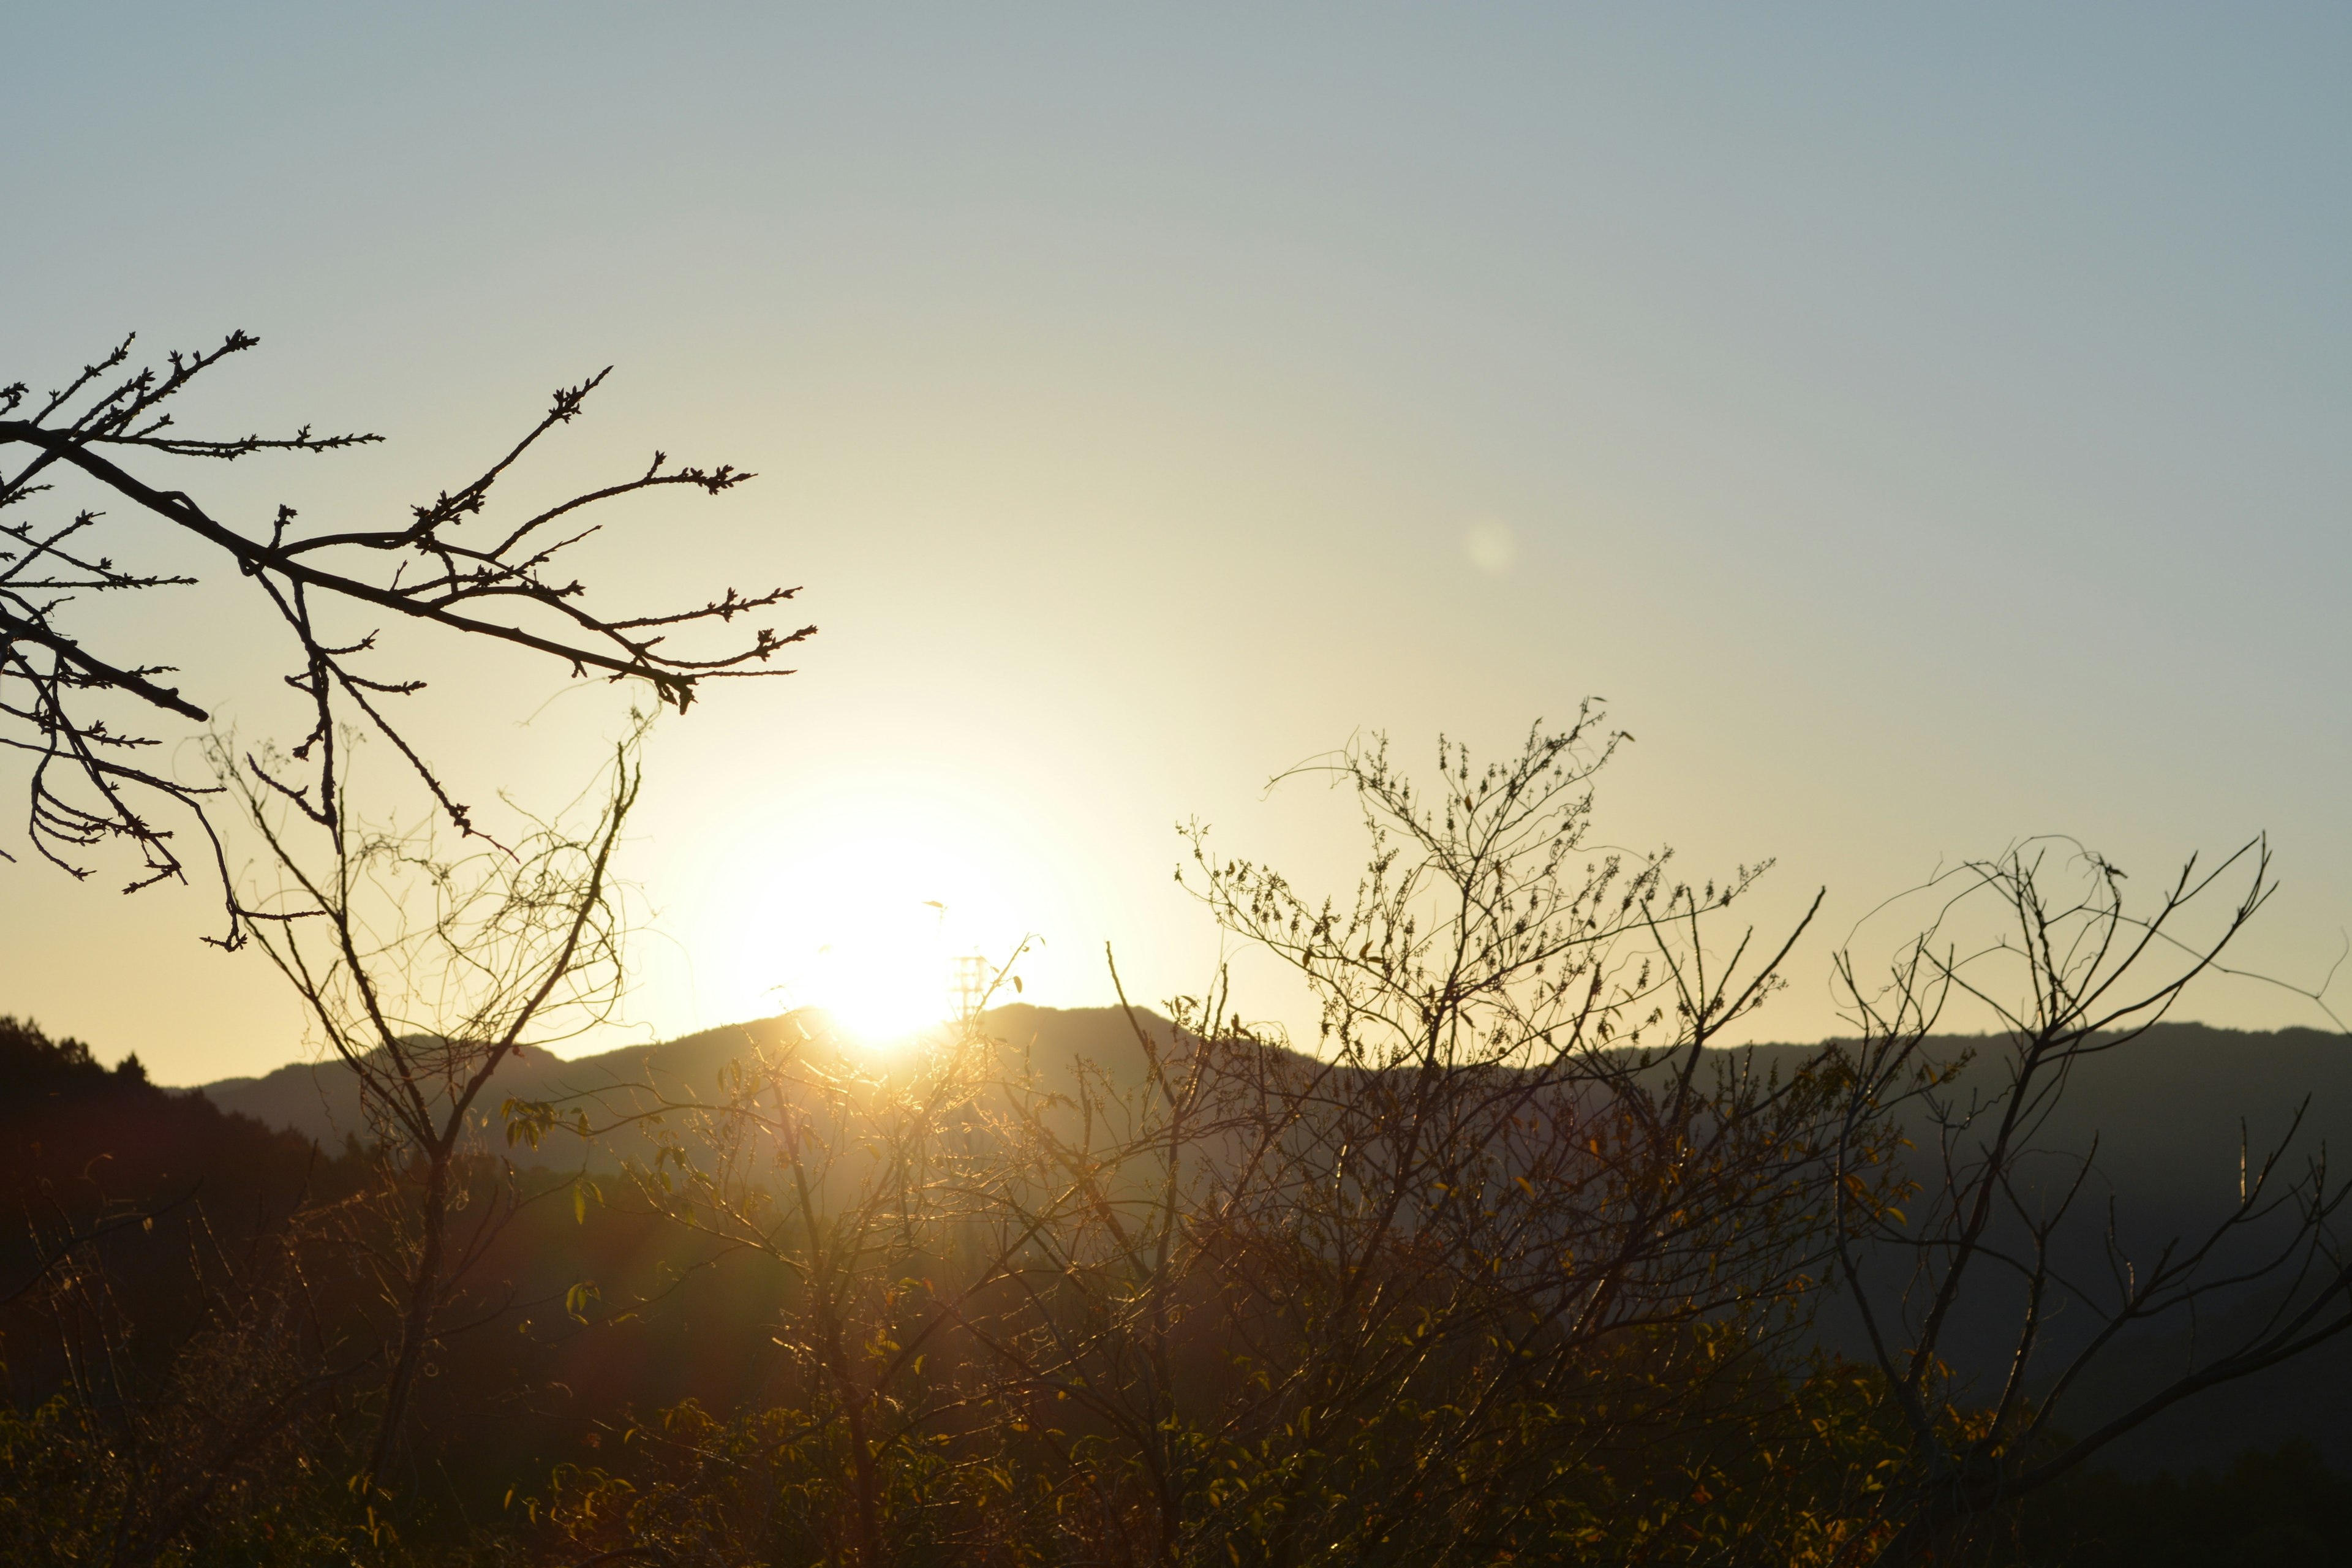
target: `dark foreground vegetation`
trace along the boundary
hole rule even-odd
[[[772,1258],[650,1216],[615,1149],[584,1171],[477,1163],[467,1211],[520,1195],[474,1266],[478,1310],[438,1341],[416,1447],[370,1515],[348,1485],[364,1459],[370,1366],[297,1368],[317,1347],[268,1343],[333,1331],[363,1344],[383,1292],[366,1262],[390,1182],[378,1156],[352,1144],[337,1152],[146,1081],[134,1058],[107,1071],[79,1044],[0,1024],[0,1145],[15,1240],[5,1252],[10,1414],[0,1415],[0,1551],[9,1562],[581,1562],[634,1544],[617,1562],[817,1562],[851,1559],[854,1469],[823,1420],[840,1414],[777,1331],[807,1321],[798,1277]],[[1898,1454],[1870,1425],[1867,1374],[1831,1355],[1815,1336],[1713,1353],[1652,1343],[1613,1375],[1633,1405],[1685,1403],[1694,1373],[1723,1405],[1663,1447],[1657,1432],[1623,1431],[1580,1452],[1580,1519],[1570,1540],[1528,1540],[1524,1525],[1502,1544],[1523,1561],[1845,1561],[1832,1540],[1801,1556],[1782,1549],[1817,1526],[1801,1505],[1846,1498],[1853,1476]],[[2352,1486],[2304,1439],[2208,1473],[2074,1476],[2002,1514],[1974,1561],[2082,1564],[2334,1563],[2352,1560]],[[919,1374],[892,1380],[859,1348],[878,1404],[955,1437],[891,1480],[881,1512],[890,1561],[1018,1559],[1141,1560],[1150,1556],[1112,1523],[1077,1521],[1049,1479],[1117,1437],[1069,1402],[999,1374],[981,1381],[1040,1437],[1024,1452],[1018,1431],[980,1435],[1007,1413],[919,1407],[947,1358],[975,1358],[975,1341],[933,1328]],[[1147,1016],[1148,1054],[1115,1014],[1053,1015],[1020,1008],[987,1019],[1072,1101],[1082,1072],[1115,1093],[1132,1091],[1175,1035]],[[782,1057],[810,1020],[781,1019],[568,1069],[542,1058],[516,1076],[532,1088],[715,1079],[730,1055]],[[1247,1379],[1236,1356],[1198,1357],[1178,1380],[1185,1405],[1206,1405],[1219,1378]],[[2272,1419],[2312,1418],[2344,1387],[2344,1358],[2332,1355],[2305,1407]],[[2259,1058],[2255,1042],[2203,1037],[2180,1048]],[[301,1324],[270,1321],[298,1262]],[[2161,1202],[2153,1166],[2122,1178],[2133,1196]],[[909,1321],[939,1303],[936,1262]],[[894,1473],[908,1464],[897,1438],[879,1445]],[[622,1141],[642,1173],[652,1138]],[[1246,1479],[1246,1454],[1208,1479]],[[1584,1416],[1600,1437],[1624,1411]]]
[[[576,810],[488,836],[397,721],[422,685],[383,628],[530,650],[577,674],[637,681],[675,709],[808,634],[728,630],[791,591],[597,610],[554,561],[596,531],[574,513],[646,490],[731,491],[745,475],[654,461],[612,485],[490,524],[492,489],[603,378],[560,391],[543,420],[474,479],[378,526],[232,528],[151,470],[367,439],[183,436],[172,400],[249,338],[133,371],[124,347],[46,398],[0,387],[0,509],[79,484],[97,504],[0,528],[0,746],[29,759],[30,845],[75,876],[116,851],[139,887],[205,870],[224,897],[219,943],[258,948],[297,994],[347,1120],[318,1142],[153,1086],[26,1023],[0,1026],[0,1561],[38,1564],[1150,1564],[1851,1563],[2335,1560],[2341,1489],[2309,1451],[2289,1447],[2190,1482],[2099,1479],[2161,1424],[2334,1355],[2352,1321],[2341,1181],[2299,1109],[2221,1152],[2179,1151],[2179,1191],[2130,1210],[2079,1110],[2085,1083],[2131,1081],[2167,1012],[2223,958],[2273,888],[2263,844],[2150,888],[2071,841],[2031,841],[1937,877],[1874,960],[1862,932],[1834,961],[1853,1036],[1812,1050],[1738,1050],[1813,915],[1764,933],[1747,921],[1756,868],[1706,879],[1594,833],[1592,783],[1622,740],[1594,709],[1484,767],[1450,744],[1419,782],[1370,743],[1319,766],[1363,816],[1370,853],[1353,896],[1327,900],[1193,833],[1187,882],[1227,942],[1282,966],[1320,1005],[1312,1041],[1252,1025],[1224,981],[1056,1049],[983,984],[959,1016],[899,1051],[867,1052],[801,1014],[589,1082],[550,1077],[546,1052],[610,1019],[625,981],[614,857],[640,789],[634,737]],[[207,785],[143,769],[144,726],[208,714],[106,644],[78,604],[196,584],[94,544],[190,550],[283,637],[305,734],[288,750],[211,734]],[[368,735],[428,807],[421,826],[355,805],[350,759]]]
[[[1711,934],[1738,892],[1582,846],[1599,747],[1572,729],[1485,771],[1447,751],[1434,805],[1373,750],[1336,760],[1374,831],[1374,858],[1352,906],[1306,901],[1277,873],[1197,848],[1192,884],[1228,933],[1290,963],[1324,1004],[1310,1049],[1247,1026],[1220,991],[1055,1040],[1034,1010],[982,1008],[895,1052],[860,1048],[807,1013],[571,1074],[523,1043],[559,995],[597,1004],[614,971],[602,867],[636,787],[625,753],[594,826],[434,877],[441,915],[362,948],[348,874],[305,893],[317,915],[265,937],[335,1050],[321,1083],[364,1131],[327,1150],[11,1026],[11,1184],[24,1230],[9,1258],[2,1545],[25,1562],[1058,1563],[1304,1563],[2081,1562],[2116,1560],[2168,1518],[2171,1545],[2330,1561],[2334,1480],[2309,1451],[2250,1458],[2218,1482],[2100,1479],[2098,1462],[2179,1406],[2326,1349],[2351,1320],[2332,1183],[2295,1110],[2269,1144],[2175,1148],[2189,1199],[2128,1221],[2066,1116],[2070,1088],[2131,1066],[2168,1006],[2261,902],[2258,857],[2202,932],[2189,921],[2219,883],[2191,876],[2137,912],[2104,862],[2028,848],[1969,869],[1877,988],[1843,965],[1859,1037],[1812,1049],[1720,1049],[1718,1036],[1769,997],[1788,948]],[[2003,1033],[1960,1043],[1932,1033],[1956,993],[1994,1006]],[[1971,899],[2012,931],[1962,963],[1948,954]],[[458,1031],[404,1027],[425,995],[467,1001]]]

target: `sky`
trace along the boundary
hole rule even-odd
[[[390,439],[361,453],[180,473],[217,515],[254,526],[282,500],[313,520],[383,520],[475,472],[566,383],[615,366],[588,413],[518,478],[519,502],[634,472],[653,451],[759,472],[736,493],[630,502],[588,563],[591,585],[630,609],[787,583],[819,632],[784,679],[739,683],[656,726],[625,868],[635,890],[635,986],[611,1043],[667,1037],[811,1000],[858,944],[1003,954],[1027,933],[1026,998],[1071,1006],[1109,999],[1106,943],[1137,1001],[1199,991],[1225,950],[1173,879],[1182,823],[1345,894],[1360,840],[1346,800],[1272,775],[1363,736],[1425,758],[1442,731],[1492,755],[1596,693],[1635,740],[1601,781],[1601,832],[1704,873],[1771,858],[1754,918],[1774,931],[1829,889],[1758,1035],[1814,1039],[1839,1027],[1828,955],[1870,909],[1943,866],[2037,833],[2071,833],[2147,881],[2267,831],[2283,883],[2241,958],[2305,988],[2326,977],[2352,927],[2352,12],[2325,6],[865,8],[56,5],[11,17],[13,160],[0,275],[0,378],[52,386],[132,329],[153,352],[248,330],[264,343],[190,397],[184,423],[370,428]],[[26,858],[0,868],[0,1005],[182,1084],[257,1071],[315,1050],[290,995],[255,954],[213,951],[208,891],[74,882]],[[589,783],[627,700],[535,664],[414,641],[400,655],[434,678],[411,722],[462,795],[543,805]],[[216,581],[125,623],[242,734],[299,736],[278,648]],[[2194,991],[2184,1015],[2250,1028],[2325,1021],[2304,998],[2249,981]],[[1244,956],[1243,1010],[1297,1021],[1298,997]]]

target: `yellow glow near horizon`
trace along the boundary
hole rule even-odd
[[[780,963],[782,980],[773,992],[786,1005],[822,1007],[850,1039],[873,1047],[891,1046],[949,1020],[955,1004],[950,984],[955,958],[977,952],[1000,963],[1020,938],[996,905],[994,880],[940,835],[852,832],[790,864],[780,906],[761,921],[766,963]]]

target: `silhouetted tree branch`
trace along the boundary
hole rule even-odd
[[[660,451],[642,472],[500,524],[488,516],[494,486],[545,437],[576,418],[609,370],[557,391],[541,421],[478,476],[418,505],[397,525],[302,531],[282,504],[265,531],[234,529],[184,491],[132,470],[157,458],[231,460],[263,452],[331,453],[380,439],[364,434],[205,437],[179,435],[171,403],[200,375],[257,342],[240,331],[207,353],[170,354],[164,366],[130,369],[130,340],[41,401],[21,382],[0,388],[0,744],[31,758],[27,836],[37,852],[79,878],[90,874],[88,853],[111,842],[131,845],[141,863],[126,891],[187,875],[159,807],[184,811],[205,835],[225,892],[229,873],[200,786],[185,784],[137,760],[160,742],[141,728],[163,716],[205,723],[206,709],[160,679],[177,668],[108,657],[123,626],[80,614],[87,603],[196,583],[125,563],[163,529],[247,580],[290,641],[296,665],[285,679],[311,709],[310,731],[261,776],[315,823],[330,826],[340,809],[341,723],[349,721],[389,740],[457,827],[472,830],[471,815],[407,737],[385,701],[424,689],[378,646],[383,627],[342,633],[329,624],[353,612],[495,640],[551,658],[572,675],[646,679],[660,701],[684,710],[706,679],[774,673],[772,655],[814,632],[756,626],[747,637],[703,649],[673,643],[675,635],[774,608],[798,591],[725,592],[699,605],[625,615],[591,604],[584,583],[563,573],[564,552],[599,530],[579,515],[597,504],[642,491],[683,488],[716,496],[752,477],[733,468],[673,467]],[[132,509],[125,520],[86,507],[50,525],[4,517],[69,477]],[[232,900],[219,942],[236,946],[248,929]]]

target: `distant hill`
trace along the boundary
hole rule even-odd
[[[305,1202],[336,1196],[354,1173],[322,1153],[309,1137],[218,1107],[201,1093],[167,1089],[151,1082],[135,1055],[109,1068],[80,1040],[51,1037],[33,1022],[0,1016],[0,1386],[15,1396],[58,1386],[70,1364],[58,1324],[40,1311],[37,1286],[59,1278],[58,1247],[69,1238],[87,1238],[104,1260],[108,1299],[130,1361],[150,1366],[198,1321],[205,1287],[188,1265],[194,1251],[229,1258]]]
[[[238,1114],[197,1093],[168,1089],[152,1083],[135,1054],[108,1069],[79,1039],[50,1037],[33,1022],[0,1016],[0,1207],[25,1207],[71,1225],[126,1197],[196,1204],[215,1212],[223,1226],[249,1218],[256,1205],[281,1209],[302,1193],[317,1155],[310,1138],[268,1119]],[[18,1226],[0,1235],[0,1251],[19,1244]]]
[[[2284,1133],[2299,1103],[2311,1097],[2299,1144],[2352,1147],[2352,1039],[2305,1028],[2260,1034],[2166,1023],[2116,1055],[2097,1059],[2072,1084],[2044,1142],[2080,1152],[2098,1139],[2099,1163],[2116,1193],[2168,1215],[2190,1216],[2230,1202],[2237,1189],[2241,1123],[2256,1153]],[[546,1099],[607,1090],[651,1078],[674,1092],[713,1095],[721,1068],[751,1047],[783,1040],[792,1014],[700,1032],[667,1042],[566,1059],[531,1048],[516,1053],[495,1080],[496,1096]],[[285,1066],[263,1077],[228,1079],[204,1085],[201,1091],[215,1107],[337,1147],[347,1133],[364,1133],[353,1074],[341,1061]],[[1126,1016],[1118,1008],[1056,1009],[1022,1005],[994,1010],[984,1020],[990,1031],[1052,1073],[1081,1058],[1091,1058],[1121,1082],[1139,1079],[1142,1063]],[[1990,1083],[1998,1068],[1998,1041],[1953,1037],[1932,1042],[1947,1054],[1974,1047],[1981,1055],[1961,1087]],[[1768,1044],[1749,1049],[1793,1067],[1819,1047]],[[1168,1022],[1142,1011],[1148,1027],[1164,1040]]]
[[[2242,1142],[2254,1163],[2285,1137],[2300,1106],[2309,1103],[2280,1174],[2291,1180],[2325,1152],[2339,1183],[2352,1172],[2352,1038],[2307,1029],[2257,1033],[2167,1023],[2122,1049],[2086,1060],[2036,1142],[2047,1153],[2022,1176],[2047,1195],[2072,1179],[2074,1166],[2060,1155],[2096,1152],[2096,1177],[2075,1205],[2057,1248],[2063,1268],[2076,1279],[2105,1279],[2107,1224],[2126,1252],[2143,1263],[2172,1237],[2198,1235],[2231,1211],[2238,1197]],[[2339,1469],[2352,1465],[2352,1343],[2342,1338],[2294,1363],[2200,1395],[2109,1449],[2100,1461],[2130,1474],[2225,1466],[2247,1447],[2307,1436]],[[2203,1317],[2193,1346],[2187,1331],[2136,1335],[2119,1342],[2067,1407],[2069,1415],[2116,1410],[2180,1369],[2193,1349],[2209,1356],[2235,1326],[2226,1313]],[[1962,1306],[1951,1347],[1960,1363],[1992,1370],[2003,1365],[2021,1289],[2011,1279],[1990,1278]],[[1946,1054],[1973,1046],[1980,1053],[1953,1089],[1959,1097],[1997,1084],[2003,1062],[1999,1039],[1935,1041]],[[2091,1329],[2088,1314],[2062,1312],[2050,1328],[2053,1344],[2068,1347]],[[1830,1341],[1858,1352],[1864,1342],[1833,1302],[1823,1322]],[[1930,1136],[1923,1117],[1911,1118],[1911,1136],[1924,1145]],[[1761,1047],[1793,1059],[1817,1047]]]
[[[504,1099],[551,1100],[609,1094],[651,1081],[676,1097],[714,1098],[723,1068],[753,1047],[775,1046],[796,1036],[793,1013],[707,1030],[671,1041],[565,1059],[539,1049],[520,1049],[501,1067],[485,1100],[486,1125]],[[356,1078],[347,1064],[334,1061],[286,1066],[262,1077],[228,1079],[204,1085],[196,1091],[222,1109],[334,1147],[348,1135],[366,1136]],[[1013,1052],[1030,1054],[1051,1079],[1082,1058],[1089,1059],[1124,1084],[1142,1080],[1142,1057],[1125,1013],[1117,1008],[1055,1009],[1020,1005],[992,1010],[984,1026]],[[1140,1009],[1137,1016],[1162,1041],[1170,1035],[1167,1021]],[[633,1152],[625,1141],[616,1152]]]
[[[2112,1200],[2120,1240],[2139,1254],[2225,1214],[2238,1192],[2242,1135],[2254,1160],[2285,1133],[2299,1106],[2309,1100],[2289,1171],[2323,1148],[2352,1149],[2352,1039],[2305,1028],[2263,1034],[2167,1023],[2124,1049],[2086,1062],[2040,1140],[2048,1150],[2083,1153],[2097,1146],[2100,1183],[2081,1204],[2070,1244],[2076,1267],[2096,1263]],[[2212,1394],[2154,1425],[2112,1454],[2118,1466],[2142,1474],[2159,1466],[2220,1466],[2246,1447],[2300,1433],[2315,1438],[2336,1465],[2352,1464],[2352,1344],[2338,1343],[2294,1366]],[[673,1093],[712,1095],[722,1066],[752,1044],[781,1040],[790,1020],[782,1016],[566,1061],[539,1051],[520,1054],[499,1078],[498,1093],[535,1099],[604,1091],[650,1078]],[[1125,1015],[1114,1008],[1063,1010],[1021,1005],[991,1014],[989,1027],[1050,1077],[1066,1078],[1078,1058],[1093,1059],[1114,1082],[1139,1082],[1142,1060]],[[351,1072],[336,1065],[287,1067],[259,1079],[226,1079],[203,1090],[221,1109],[335,1146],[360,1123]],[[2184,1339],[2134,1341],[2087,1397],[2104,1405],[2179,1362],[2189,1347]],[[1969,1317],[1980,1331],[1960,1347],[1968,1360],[1997,1364],[2011,1309],[1994,1285]],[[1978,1051],[1957,1092],[1994,1087],[2001,1069],[1999,1040],[1952,1038],[1934,1042],[1941,1052]],[[1792,1068],[1819,1046],[1752,1047],[1757,1057]],[[2063,1179],[2067,1163],[2052,1158],[2040,1170],[2045,1184]],[[1166,1039],[1168,1023],[1147,1014],[1148,1026]],[[1827,1331],[1840,1341],[1833,1310]],[[2062,1323],[2061,1338],[2083,1328]]]

